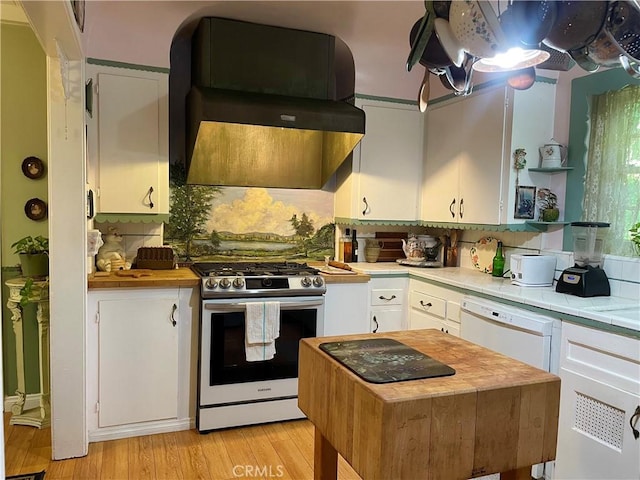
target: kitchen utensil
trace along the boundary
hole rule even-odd
[[[418,27],[414,42],[411,48],[407,63],[407,69],[409,72],[422,56],[429,40],[432,35],[434,27],[435,14],[433,11],[432,6],[428,1],[425,6],[427,10]]]
[[[551,47],[542,42],[539,46],[540,49],[550,53],[550,58],[534,67],[537,69],[542,69],[558,71],[567,71],[571,69],[575,63],[569,54]]]
[[[479,58],[492,57],[506,44],[506,39],[496,15],[489,2],[480,0],[476,1],[467,0],[451,2],[449,23],[452,31],[459,45],[468,53]]]
[[[333,260],[331,260],[327,263],[331,266],[341,269],[349,271],[353,270],[352,269],[348,264],[341,262]]]
[[[416,235],[413,234],[408,236],[408,240],[402,239],[402,244],[404,253],[407,259],[416,261],[420,261],[424,260],[423,246]]]
[[[572,222],[571,226],[572,230],[575,265],[563,271],[556,286],[556,291],[560,293],[567,293],[581,297],[604,296],[610,296],[610,285],[605,272],[600,266],[602,259],[602,252],[605,229],[609,227],[610,223],[594,222]]]
[[[132,269],[130,270],[116,270],[115,272],[116,276],[124,277],[128,277],[139,278],[143,276],[153,276],[152,270],[148,269]]]
[[[507,9],[500,17],[500,23],[506,34],[510,39],[517,38],[520,44],[526,46],[537,47],[540,43],[548,34],[556,19],[557,13],[557,9],[556,2],[550,1],[515,1],[511,3]]]
[[[583,1],[556,1],[557,9],[556,19],[543,42],[556,49],[565,51],[578,50],[592,42],[597,36],[604,24],[606,18],[609,2],[604,1],[598,2],[589,2],[587,9]]]
[[[440,43],[437,36],[433,30],[422,53],[418,63],[427,68],[437,68],[449,65],[451,61],[447,54]],[[421,20],[418,20],[413,26],[410,33],[410,44],[412,48],[416,41],[418,30],[420,26]]]
[[[434,29],[441,45],[453,64],[457,66],[461,66],[464,59],[465,52],[455,36],[448,21],[441,18],[436,18],[434,22]]]
[[[493,260],[498,244],[498,239],[491,237],[482,237],[470,249],[471,262],[474,267],[484,273],[491,273]]]
[[[424,76],[423,81],[419,90],[418,99],[418,103],[420,112],[425,113],[428,105],[428,101],[430,93],[430,89],[429,78],[430,74],[429,70],[425,69],[425,73]]]
[[[612,6],[605,27],[620,48],[632,59],[640,62],[640,7],[636,1],[620,1],[612,2]]]
[[[449,19],[449,15],[451,3],[451,0],[445,1],[433,1],[433,7],[436,17],[442,18],[448,21]]]
[[[630,76],[640,79],[640,65],[638,62],[630,60],[627,56],[621,55],[619,59],[622,66]]]
[[[536,74],[535,67],[528,67],[510,73],[507,79],[507,84],[513,88],[517,90],[525,90],[531,87],[535,82],[536,78]]]

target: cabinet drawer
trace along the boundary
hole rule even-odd
[[[403,289],[372,289],[371,294],[371,306],[392,305],[400,305],[404,302],[402,301],[403,293]]]
[[[445,318],[446,312],[446,301],[440,298],[417,291],[411,291],[410,296],[410,304],[411,308],[442,318]]]

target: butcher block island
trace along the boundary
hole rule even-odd
[[[417,330],[385,333],[302,339],[300,347],[298,406],[315,426],[314,470],[316,479],[336,479],[337,452],[341,454],[363,479],[465,479],[500,472],[502,479],[530,479],[530,466],[555,459],[560,391],[559,377],[437,330]],[[454,375],[388,383],[369,383],[324,351],[320,344],[386,338],[400,342],[456,370]]]

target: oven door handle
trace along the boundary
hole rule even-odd
[[[205,303],[203,306],[205,310],[222,311],[243,311],[248,303],[213,304]],[[322,301],[308,301],[304,302],[280,302],[280,310],[289,310],[303,308],[323,306],[324,302]]]

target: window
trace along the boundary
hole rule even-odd
[[[582,220],[606,222],[611,223],[605,238],[604,251],[612,254],[632,256],[633,251],[628,232],[629,228],[640,220],[640,85],[628,85],[620,89],[595,95],[591,98],[590,129],[584,186],[584,194]]]

